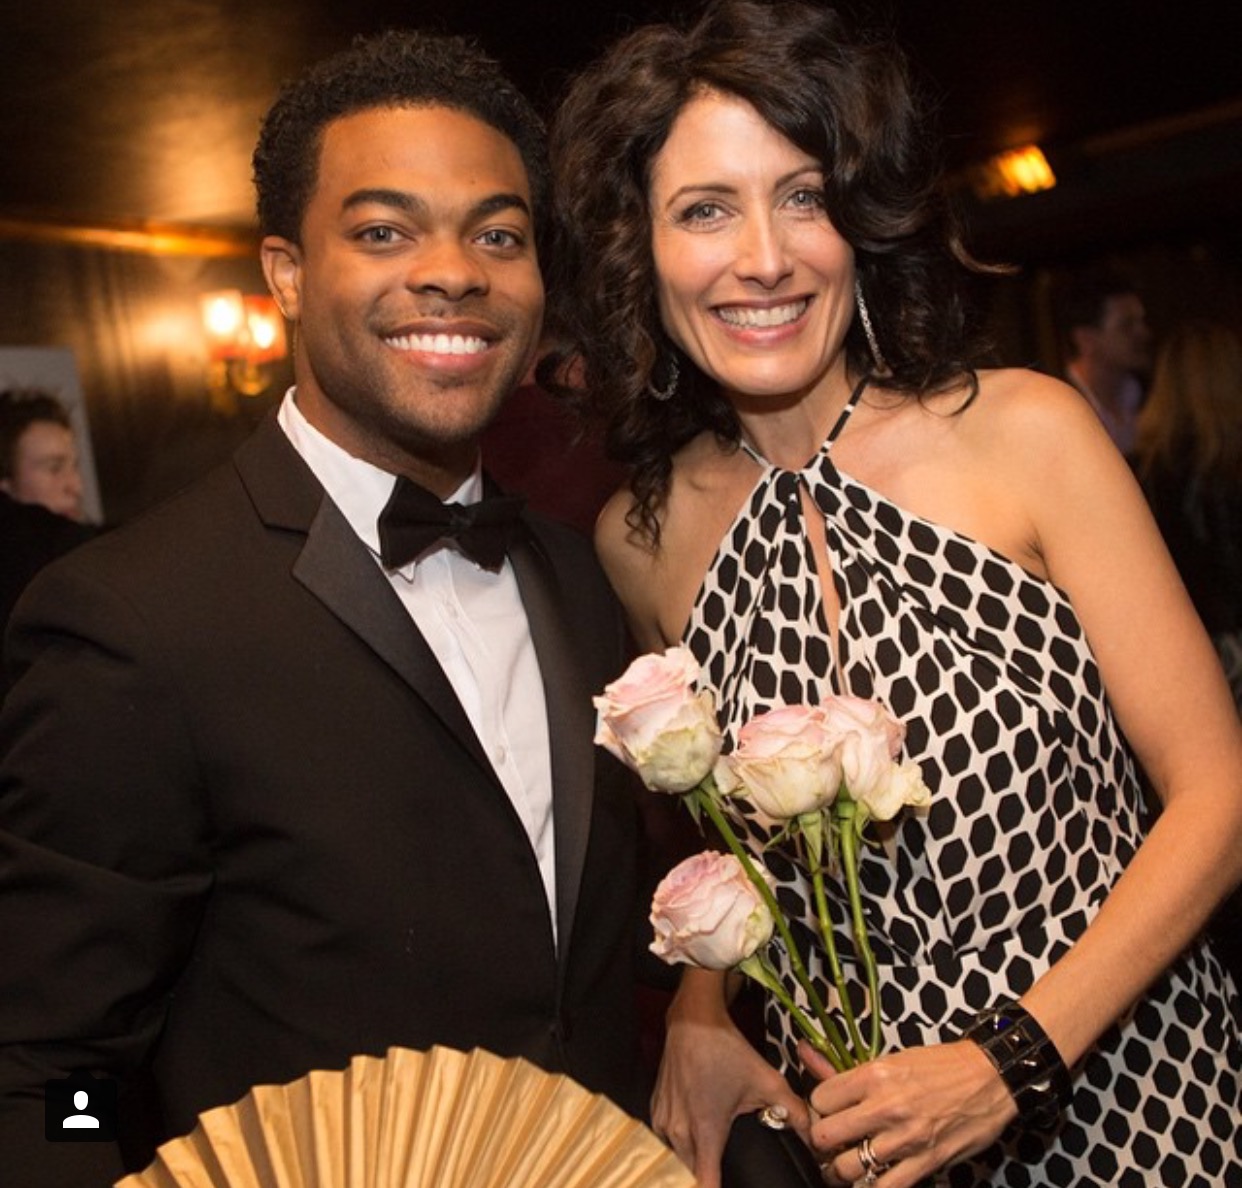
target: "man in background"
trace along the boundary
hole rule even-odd
[[[18,597],[42,566],[93,536],[94,530],[82,523],[82,485],[77,450],[67,412],[55,397],[42,391],[0,391],[0,639]],[[0,676],[0,696],[5,688]]]
[[[136,1086],[149,1081],[159,1110],[152,1139],[188,1132],[200,1111],[239,1099],[257,1082],[282,1083],[392,1046],[478,1048],[529,1058],[639,1111],[632,973],[636,945],[635,810],[630,775],[594,746],[591,696],[622,670],[621,618],[586,540],[496,494],[480,465],[479,436],[533,360],[544,301],[535,237],[547,199],[540,123],[491,61],[459,39],[390,33],[358,43],[286,88],[266,118],[254,158],[265,276],[295,332],[295,388],[230,463],[181,496],[42,571],[19,608],[10,634],[12,689],[0,718],[0,1144],[6,1176],[28,1188],[109,1183],[123,1167],[115,1144],[44,1142],[44,1082],[85,1073],[120,1083],[119,1127],[130,1167],[146,1162]]]
[[[0,640],[18,598],[37,572],[53,560],[90,538],[95,533],[91,527],[50,512],[42,505],[21,503],[0,491],[0,620]],[[4,690],[4,680],[0,675],[0,697]]]
[[[42,505],[52,512],[76,521],[83,520],[83,486],[76,442],[67,412],[55,397],[46,392],[0,391],[0,490],[19,503]]]
[[[1066,377],[1092,405],[1115,443],[1125,455],[1133,449],[1136,418],[1143,399],[1143,382],[1151,366],[1152,338],[1143,303],[1133,285],[1111,271],[1096,268],[1072,278],[1061,300],[1060,316],[1067,358]]]

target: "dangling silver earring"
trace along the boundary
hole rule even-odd
[[[889,370],[887,363],[880,349],[865,300],[863,294],[860,279],[856,276],[854,284],[854,292],[857,309],[875,366],[876,373],[880,375],[888,374]]]
[[[670,400],[676,391],[679,382],[680,372],[676,354],[671,351],[667,356],[667,379],[664,385],[658,387],[654,382],[655,366],[652,370],[652,375],[647,384],[647,391],[653,399],[663,402]]]

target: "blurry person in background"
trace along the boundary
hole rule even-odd
[[[1220,653],[1237,703],[1242,707],[1242,341],[1232,329],[1213,321],[1193,320],[1176,327],[1159,351],[1148,400],[1139,418],[1133,462],[1148,501],[1191,598]]]
[[[94,535],[94,529],[82,522],[82,485],[75,442],[65,408],[52,396],[42,391],[0,391],[0,635],[0,639],[16,600],[36,573],[52,560]],[[0,697],[6,686],[0,677]]]
[[[0,391],[0,489],[19,503],[40,504],[56,514],[78,521],[83,519],[83,487],[75,438],[67,412],[55,397],[45,391]]]
[[[1227,326],[1210,320],[1189,320],[1174,329],[1158,352],[1149,396],[1138,421],[1133,464],[1166,543],[1193,602],[1219,653],[1236,703],[1242,710],[1242,339]],[[1216,913],[1210,925],[1220,955],[1242,981],[1242,893],[1235,892]]]
[[[0,620],[0,640],[18,598],[35,574],[51,561],[96,534],[92,526],[52,513],[39,504],[24,504],[0,490]],[[0,675],[0,698],[6,689],[5,679]]]
[[[1067,360],[1066,377],[1092,405],[1118,448],[1128,455],[1134,444],[1135,423],[1143,398],[1143,379],[1150,369],[1152,336],[1143,302],[1132,284],[1114,272],[1098,268],[1072,278],[1062,298],[1060,314]]]

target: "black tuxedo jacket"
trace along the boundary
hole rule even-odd
[[[395,1045],[423,1048],[435,1043],[525,1056],[636,1109],[633,1005],[635,815],[630,776],[594,745],[591,696],[623,666],[621,619],[587,543],[570,530],[532,516],[512,559],[545,684],[552,749],[559,945],[529,840],[445,676],[372,557],[271,419],[227,465],[181,497],[43,570],[15,618],[10,639],[12,688],[0,722],[0,1161],[26,1186],[105,1183],[119,1168],[102,1144],[44,1144],[42,1081],[79,1069],[116,1076],[148,1068],[169,1135],[188,1131],[200,1110],[237,1099],[255,1083],[284,1081]]]

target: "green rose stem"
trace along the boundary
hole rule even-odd
[[[835,942],[835,936],[828,910],[822,866],[816,862],[812,867],[812,882],[818,922],[825,946],[827,958],[833,981],[838,993],[854,1052],[858,1054],[860,1063],[863,1059],[864,1046],[849,995]]]
[[[719,807],[713,794],[716,785],[710,773],[689,795],[694,805],[704,811],[745,871],[771,913],[776,927],[786,946],[794,974],[805,993],[823,1032],[823,1043],[812,1040],[838,1072],[856,1065],[848,1045],[828,1013],[808,974],[781,908],[766,880],[759,873],[746,850],[741,845]]]
[[[854,945],[866,975],[870,1009],[870,1041],[864,1056],[860,1045],[859,1050],[862,1060],[873,1060],[881,1050],[881,1015],[877,965],[870,945],[862,904],[858,875],[858,846],[860,827],[856,802],[842,794],[834,804],[833,813],[840,826],[841,856],[850,907]],[[847,1007],[847,1018],[853,1019],[852,1011]]]
[[[846,1066],[840,1065],[841,1055],[794,1000],[773,969],[757,952],[739,962],[736,968],[763,986],[775,996],[813,1046],[826,1057],[837,1071],[843,1071]]]

